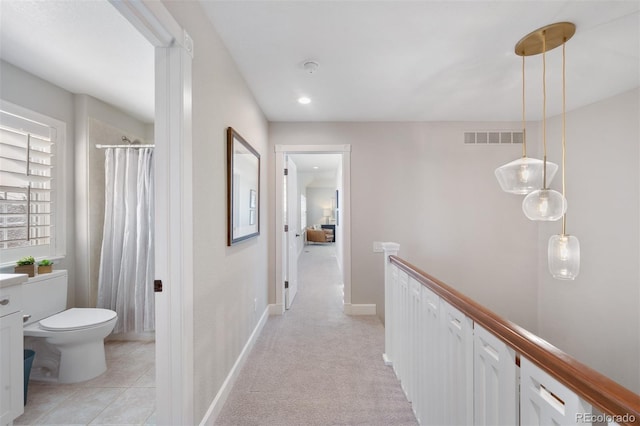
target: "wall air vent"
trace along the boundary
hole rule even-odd
[[[523,140],[523,135],[522,131],[508,131],[502,130],[488,131],[472,131],[464,132],[464,144],[482,144],[486,145],[509,144],[521,144]]]

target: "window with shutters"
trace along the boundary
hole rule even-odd
[[[62,161],[56,152],[62,152],[61,146],[64,142],[65,124],[59,121],[2,101],[0,108],[0,250],[2,254],[2,264],[9,264],[24,256],[33,256],[37,258],[59,258],[64,256],[64,200],[61,175],[62,171]]]

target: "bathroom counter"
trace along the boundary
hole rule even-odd
[[[28,278],[28,274],[8,274],[2,273],[0,276],[0,288],[12,286],[20,284],[27,282]]]

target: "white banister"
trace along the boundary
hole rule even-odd
[[[385,364],[392,366],[413,409],[420,425],[591,425],[593,420],[592,407],[574,392],[513,349],[523,347],[511,344],[499,328],[480,315],[487,315],[454,290],[425,275],[424,280],[411,265],[395,257],[400,245],[393,243],[383,243],[385,260]]]

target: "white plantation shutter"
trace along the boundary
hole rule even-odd
[[[23,252],[38,257],[55,255],[52,238],[55,234],[55,222],[53,218],[55,206],[53,194],[54,188],[55,147],[58,130],[53,126],[24,117],[5,110],[0,110],[0,250],[13,250],[18,257]],[[3,260],[14,260],[5,258],[7,252],[3,252]]]

